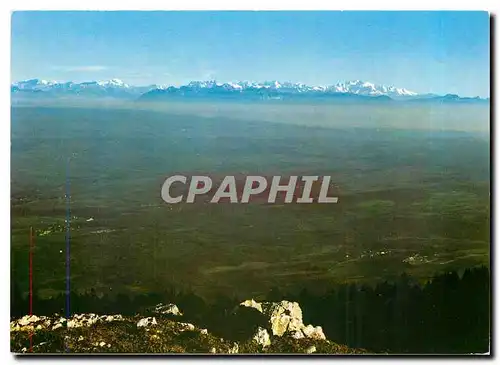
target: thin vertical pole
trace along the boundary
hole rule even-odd
[[[34,227],[30,226],[29,243],[30,247],[29,248],[29,315],[32,316],[33,314],[33,228]],[[30,352],[33,352],[33,342],[32,335],[33,337],[33,332],[31,331],[29,336],[30,342]]]
[[[66,234],[65,238],[66,244],[66,312],[66,325],[67,325],[71,313],[70,308],[70,240],[71,236],[70,225],[71,216],[70,195],[70,158],[67,159],[66,174],[66,193],[65,191],[66,199]],[[65,347],[65,351],[68,352],[70,351],[67,345]]]
[[[70,201],[70,160],[69,157],[67,161],[66,174],[66,235],[65,239],[66,243],[66,318],[69,319],[70,315],[70,237],[71,234],[70,229],[71,212]]]
[[[33,315],[33,229],[34,228],[30,227],[29,244],[29,297],[29,316]]]

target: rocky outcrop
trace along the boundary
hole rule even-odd
[[[268,328],[272,335],[280,337],[286,335],[298,340],[305,338],[320,340],[327,340],[320,326],[304,325],[302,311],[298,303],[284,300],[279,302],[265,302],[259,303],[251,299],[240,303],[240,306],[250,308],[260,312],[265,320]]]
[[[309,354],[315,353],[317,351],[316,346],[313,345],[311,346],[306,349],[306,353]]]
[[[152,326],[157,324],[156,318],[154,317],[145,317],[147,318],[143,318],[138,321],[137,326],[139,328],[143,327],[147,327]]]
[[[186,318],[175,304],[160,304],[154,307],[155,316],[151,316],[151,310],[147,310],[148,316],[97,315],[92,313],[76,314],[68,318],[55,315],[50,317],[31,315],[11,321],[11,351],[19,353],[31,351],[48,353],[67,352],[90,353],[111,352],[115,353],[184,352],[213,353],[217,354],[297,352],[304,353],[353,353],[355,350],[340,346],[326,339],[321,327],[303,323],[302,311],[298,303],[288,301],[259,303],[251,299],[241,303],[229,322],[237,322],[235,329],[250,328],[241,339],[235,339],[232,332],[222,336],[214,327],[201,328],[194,324],[178,320]],[[28,350],[25,345],[30,343],[33,338],[33,346]]]
[[[42,329],[50,327],[51,323],[52,323],[50,318],[43,316],[40,317],[35,315],[26,315],[19,319],[14,321],[10,322],[10,332],[23,331],[33,331]]]
[[[31,315],[32,316],[27,315],[17,320],[11,321],[10,326],[11,332],[22,331],[34,331],[46,329],[55,330],[62,327],[73,328],[84,327],[88,327],[100,322],[110,322],[123,320],[123,316],[118,314],[116,315],[99,315],[91,313],[86,314],[74,314],[71,318],[67,319],[58,315],[51,317]]]
[[[271,343],[271,342],[269,334],[267,330],[259,326],[255,334],[252,339],[259,345],[263,347],[264,348],[272,344]]]
[[[154,313],[158,315],[165,315],[180,316],[184,315],[182,313],[177,306],[178,305],[172,304],[164,304],[160,303],[154,307],[153,312]]]
[[[326,339],[326,337],[323,332],[322,327],[320,326],[313,327],[312,325],[308,325],[301,328],[302,333],[304,334],[306,338],[308,338],[324,340]]]
[[[190,323],[186,323],[180,322],[178,323],[181,329],[181,331],[195,331],[195,329],[196,329],[194,325]],[[200,331],[200,332],[204,332],[208,333],[208,331],[206,329],[205,331],[201,330]]]
[[[246,300],[241,303],[240,302],[240,306],[257,309],[259,312],[263,313],[263,311],[262,304],[257,302],[253,299],[248,299],[250,300]]]

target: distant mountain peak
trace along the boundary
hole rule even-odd
[[[13,85],[19,87],[20,89],[27,88],[43,87],[47,86],[51,86],[57,84],[57,82],[55,81],[50,81],[43,79],[33,78],[35,79],[31,79],[23,80],[18,82],[14,82]]]
[[[102,86],[109,87],[122,87],[127,88],[130,86],[121,80],[116,78],[113,79],[105,81],[99,81],[98,84]]]
[[[354,93],[354,94],[375,96],[384,95],[395,97],[415,96],[420,95],[417,93],[404,88],[399,88],[392,86],[383,85],[379,85],[369,82],[358,80],[352,80],[350,81],[340,82],[334,85],[335,89],[339,92]]]

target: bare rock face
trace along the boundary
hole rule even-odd
[[[302,328],[302,332],[304,333],[305,337],[315,339],[325,340],[327,338],[326,337],[323,332],[322,327],[320,326],[313,327],[312,325],[309,325]]]
[[[298,340],[299,339],[301,339],[305,338],[305,337],[304,333],[300,330],[294,332],[292,332],[291,337]]]
[[[62,328],[64,323],[66,322],[66,319],[65,318],[61,318],[56,322],[55,322],[52,328],[52,330],[55,330],[59,328]]]
[[[239,347],[238,343],[235,342],[232,347],[228,350],[228,354],[238,354],[239,350]]]
[[[52,318],[41,316],[31,315],[33,316],[25,316],[17,320],[11,322],[11,331],[27,331],[40,330],[50,328],[56,330],[65,326],[69,328],[87,327],[99,322],[105,322],[120,321],[124,318],[120,315],[105,315],[101,316],[91,313],[86,314],[75,314],[71,317],[67,319],[63,317],[56,316]]]
[[[302,311],[298,303],[284,300],[280,302],[265,302],[259,303],[251,299],[240,303],[240,306],[251,308],[253,308],[262,313],[262,314],[266,320],[268,327],[272,335],[281,337],[286,334],[296,339],[308,338],[325,340],[326,338],[321,327],[320,326],[304,325],[303,320]]]
[[[179,322],[178,325],[180,329],[181,333],[183,331],[193,331],[195,330],[195,326],[193,324],[189,323],[187,323]],[[207,332],[208,334],[208,331]]]
[[[257,310],[262,313],[263,313],[263,309],[261,304],[252,299],[248,299],[250,300],[245,300],[244,302],[240,303],[240,307],[241,306],[258,309]]]
[[[269,321],[271,326],[272,334],[280,337],[287,332],[291,332],[300,331],[304,325],[302,321],[302,310],[297,302],[282,301],[277,303],[264,303],[263,310],[264,315],[269,318]]]
[[[253,340],[258,344],[264,348],[272,344],[271,343],[271,342],[269,334],[267,330],[261,327],[260,326],[257,330],[256,334],[253,336]]]
[[[39,321],[41,318],[35,315],[30,315],[32,316],[26,315],[28,316],[25,316],[20,319],[19,318],[18,324],[21,326],[27,326],[31,324],[33,324]]]
[[[154,317],[148,317],[140,319],[137,325],[138,328],[142,327],[146,327],[157,324],[156,318]]]
[[[311,346],[306,349],[306,353],[309,354],[315,353],[317,351],[316,346],[313,345]]]
[[[154,314],[163,315],[182,316],[183,314],[175,304],[167,304],[165,305],[161,303],[157,305],[156,305],[152,312],[156,313]]]
[[[10,322],[10,328],[11,332],[22,331],[31,331],[43,329],[48,327],[52,324],[50,318],[43,316],[30,315],[26,315],[19,319]]]
[[[71,318],[67,321],[67,327],[70,328],[75,328],[79,327],[90,326],[99,321],[103,319],[99,316],[95,314],[91,313],[89,314],[76,314]]]

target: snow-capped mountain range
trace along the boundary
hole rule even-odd
[[[11,85],[12,87],[17,88],[21,90],[33,90],[48,91],[52,89],[60,88],[73,89],[71,88],[101,87],[108,88],[106,87],[126,88],[130,87],[122,81],[118,79],[113,79],[105,81],[92,81],[77,83],[71,81],[65,82],[49,81],[41,79],[30,79],[28,80],[16,82]]]
[[[265,89],[286,91],[307,92],[315,91],[318,92],[330,92],[347,93],[370,96],[378,96],[382,95],[393,96],[415,96],[419,94],[403,88],[397,88],[393,86],[378,85],[368,82],[364,82],[359,80],[342,82],[329,86],[311,86],[301,83],[297,83],[273,81],[268,81],[261,83],[245,81],[220,83],[213,80],[208,81],[193,81],[183,87],[198,89],[214,89],[221,88],[230,91],[243,91],[247,89]],[[20,90],[31,91],[49,91],[57,89],[76,90],[80,89],[95,88],[145,89],[166,89],[173,86],[158,85],[140,86],[131,86],[119,79],[114,79],[103,81],[91,81],[76,83],[70,81],[66,82],[49,81],[40,79],[31,79],[13,83],[12,87]]]
[[[285,91],[308,92],[327,92],[346,93],[369,96],[377,96],[386,95],[391,97],[408,96],[414,96],[418,95],[417,93],[403,88],[397,88],[393,86],[377,85],[369,82],[365,82],[358,80],[353,81],[341,82],[334,85],[328,86],[311,86],[301,83],[293,83],[287,82],[271,81],[260,83],[244,81],[240,82],[219,83],[215,81],[195,81],[188,84],[187,87],[198,88],[224,88],[228,90],[241,91],[248,89],[267,89]]]
[[[113,79],[105,81],[90,81],[77,83],[70,81],[64,82],[50,81],[39,79],[32,79],[12,83],[11,92],[16,95],[28,96],[33,95],[50,97],[61,96],[91,96],[129,98],[137,98],[141,100],[158,100],[170,97],[180,97],[184,98],[195,97],[219,97],[244,98],[245,96],[272,99],[281,99],[301,97],[336,97],[359,99],[375,98],[379,100],[402,100],[438,98],[447,98],[444,100],[484,100],[477,98],[462,98],[457,95],[450,95],[442,96],[431,94],[421,94],[402,88],[371,83],[358,80],[342,82],[326,86],[312,86],[301,83],[281,82],[277,81],[255,82],[248,81],[228,82],[221,83],[213,80],[207,81],[194,81],[179,87],[164,85],[132,86],[118,79]]]
[[[63,82],[53,81],[49,81],[41,79],[31,79],[22,81],[11,83],[11,92],[37,92],[78,94],[90,91],[101,91],[105,92],[116,91],[122,91],[126,93],[141,93],[161,86],[153,85],[142,87],[131,86],[118,79],[114,79],[103,81],[87,81],[78,83],[70,81]]]

